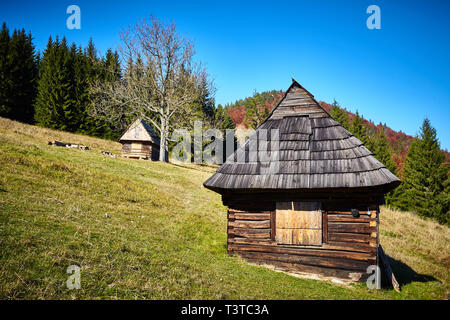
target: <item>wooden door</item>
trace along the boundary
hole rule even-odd
[[[320,209],[321,207],[319,202],[277,202],[276,213],[276,230],[275,234],[277,243],[281,244],[304,245],[322,245],[322,214]]]

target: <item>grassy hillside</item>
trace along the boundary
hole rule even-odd
[[[381,216],[381,241],[387,254],[393,258],[393,269],[403,286],[401,294],[391,290],[369,290],[362,284],[344,286],[322,281],[297,278],[261,267],[250,265],[236,257],[226,255],[226,208],[222,206],[220,196],[202,187],[202,182],[212,174],[213,168],[178,165],[105,157],[99,151],[119,152],[120,145],[114,142],[39,128],[0,118],[0,298],[5,299],[125,299],[400,299],[447,299],[449,279],[449,252],[450,234],[448,228],[406,213],[383,210]],[[81,266],[81,290],[66,289],[67,267],[74,264]],[[87,151],[48,146],[47,142],[53,139],[89,145],[93,150]]]

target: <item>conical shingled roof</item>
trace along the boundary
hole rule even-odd
[[[258,137],[257,151],[252,154],[249,141],[237,149],[217,171],[214,175],[204,182],[204,186],[215,191],[238,190],[285,190],[351,188],[362,188],[382,186],[385,192],[398,186],[400,180],[375,158],[359,139],[355,137],[331,117],[319,104],[309,92],[293,79],[292,84],[267,118],[256,131],[254,137]],[[269,129],[279,129],[279,141],[272,140]],[[276,160],[263,161],[262,153],[274,156]],[[268,141],[261,141],[262,129],[267,129]],[[278,143],[278,152],[274,147]],[[245,158],[245,162],[236,160]]]
[[[118,141],[147,141],[157,144],[155,145],[160,145],[160,141],[159,138],[150,125],[141,119],[136,119]]]

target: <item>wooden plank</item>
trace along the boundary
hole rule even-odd
[[[368,223],[376,221],[375,219],[367,217],[361,216],[357,218],[351,217],[353,216],[349,217],[348,215],[328,215],[328,221],[331,222],[352,222],[357,223],[368,222]]]
[[[271,238],[274,242],[276,239],[276,214],[277,213],[273,212],[271,214]]]
[[[237,236],[248,238],[254,238],[259,239],[263,238],[270,239],[270,229],[259,229],[239,228],[233,228],[229,230],[230,234]]]
[[[321,246],[301,246],[300,248],[306,249],[325,250],[331,250],[350,251],[357,252],[370,253],[375,258],[377,248],[369,244],[360,243],[340,242],[330,242],[332,243],[324,244]],[[277,245],[277,243],[271,239],[256,239],[236,237],[232,238],[228,237],[228,243],[245,244],[255,244],[269,246],[276,246],[281,248],[288,247],[281,245]],[[299,248],[291,246],[290,244],[288,248]]]
[[[376,250],[376,246],[371,245],[373,244],[346,242],[342,242],[332,241],[334,242],[329,241],[328,243],[323,245],[322,248],[324,249],[339,250],[350,251],[361,252],[370,253],[374,255],[375,257]]]
[[[231,213],[227,216],[230,218],[232,218],[242,220],[269,220],[271,216],[271,213]]]
[[[269,214],[274,211],[268,210],[263,210],[249,211],[236,209],[230,208],[228,209],[228,213],[239,213],[248,214],[257,213],[255,214],[269,213]],[[233,198],[235,198],[234,196]]]
[[[257,221],[249,220],[236,220],[228,222],[231,227],[240,228],[248,228],[263,229],[270,228],[270,220],[255,220]]]
[[[372,239],[370,235],[365,234],[353,233],[340,233],[330,232],[330,230],[329,229],[328,236],[328,240],[330,243],[334,241],[341,242],[349,242],[364,243],[368,243]]]
[[[276,245],[276,242],[270,239],[255,239],[239,237],[228,238],[228,243],[244,244],[257,245],[266,245],[264,246]]]
[[[235,251],[235,253],[245,258],[250,258],[271,261],[288,262],[286,263],[300,264],[324,267],[335,268],[339,268],[349,270],[361,271],[365,271],[369,263],[364,261],[360,261],[345,259],[324,257],[310,256],[290,255],[274,253],[258,252],[253,252]]]
[[[328,228],[329,232],[350,233],[358,233],[371,234],[372,232],[376,232],[376,228],[372,227],[370,227],[368,223],[341,223],[329,222],[328,224]]]
[[[326,211],[322,211],[322,234],[323,232],[322,239],[323,243],[327,243],[328,241],[328,216]]]
[[[278,228],[276,231],[276,239],[277,243],[281,244],[304,245],[322,245],[322,229],[311,229],[289,228]]]
[[[290,220],[290,214],[292,210],[292,202],[288,201],[290,202],[276,202],[276,216],[277,214],[276,223],[276,228],[283,228],[289,226]]]
[[[227,229],[227,236],[228,240],[234,238],[234,234],[233,229],[234,228],[230,227],[229,223],[234,221],[234,218],[228,218]],[[230,254],[232,250],[227,241],[227,253],[229,253]],[[228,216],[230,211],[228,209]]]
[[[293,228],[316,229],[322,229],[322,215],[320,209],[320,203],[316,202],[294,202],[293,205],[294,206],[293,211],[293,217],[295,221],[291,227]]]
[[[383,266],[383,269],[388,280],[388,283],[393,287],[395,291],[400,292],[400,286],[393,272],[392,271],[388,258],[387,258],[381,245],[379,245],[378,248],[378,256]]]
[[[262,265],[270,265],[276,268],[286,272],[295,273],[301,273],[316,274],[324,276],[347,280],[357,281],[361,282],[366,281],[364,277],[365,273],[348,270],[333,268],[322,267],[306,265],[288,263],[276,261],[270,261],[253,258],[246,257],[245,259],[250,262]]]
[[[353,252],[332,250],[320,250],[309,248],[296,248],[284,246],[279,246],[249,245],[231,243],[230,245],[234,251],[247,251],[256,252],[275,253],[293,255],[301,255],[319,257],[350,259],[353,260],[372,262],[376,259],[376,255],[372,253]]]

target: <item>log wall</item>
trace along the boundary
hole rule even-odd
[[[249,201],[245,206],[239,200],[236,204],[229,200],[228,221],[228,242],[227,249],[229,254],[236,254],[252,262],[272,265],[289,272],[298,272],[317,273],[322,275],[359,281],[364,281],[368,265],[377,264],[378,228],[378,205],[374,203],[365,205],[360,201],[354,201],[358,205],[353,206],[347,202],[329,200],[322,202],[322,218],[323,244],[319,246],[281,245],[275,241],[275,225],[276,213],[274,205],[266,205],[265,208]],[[360,216],[356,218],[352,216],[351,209],[360,209]]]
[[[156,145],[149,142],[137,142],[137,143],[141,143],[141,147],[140,151],[132,150],[132,143],[136,143],[136,142],[126,141],[123,142],[122,143],[122,156],[132,158],[141,158],[156,161],[159,159],[159,146]]]

